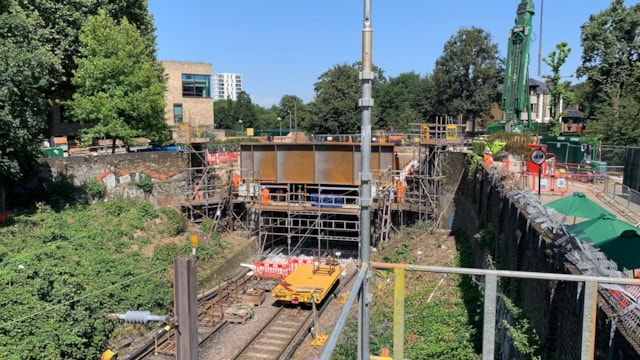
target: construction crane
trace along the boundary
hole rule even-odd
[[[532,27],[532,18],[535,12],[533,0],[521,0],[518,6],[515,21],[515,26],[510,30],[505,69],[505,74],[501,107],[504,115],[503,119],[487,127],[487,134],[497,133],[501,131],[514,132],[521,132],[531,128],[531,113],[528,89],[528,76],[529,56]],[[521,122],[521,115],[526,109],[528,118],[526,126]]]

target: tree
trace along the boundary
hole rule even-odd
[[[638,124],[640,104],[639,92],[640,88],[640,44],[639,40],[640,18],[640,4],[635,4],[627,8],[624,4],[624,0],[613,0],[608,8],[597,14],[590,16],[589,21],[581,26],[581,40],[583,49],[582,64],[577,70],[578,77],[586,77],[586,87],[584,95],[585,120],[590,133],[597,136],[605,143],[620,145],[640,145],[640,128]]]
[[[575,95],[568,89],[572,84],[568,81],[560,81],[561,77],[560,70],[571,51],[567,42],[563,41],[556,45],[556,50],[552,51],[548,56],[542,59],[551,69],[553,75],[546,75],[548,82],[550,95],[551,115],[552,120],[550,122],[553,134],[558,135],[561,130],[561,125],[560,120],[563,114],[559,107],[562,99],[567,106],[572,105],[575,101]]]
[[[237,96],[237,99],[234,107],[235,111],[234,116],[235,114],[237,118],[236,122],[242,121],[242,127],[246,128],[253,127],[257,124],[257,119],[254,106],[250,97],[249,94],[244,91],[240,91]]]
[[[291,127],[293,131],[302,128],[306,128],[309,116],[307,107],[300,98],[294,95],[284,95],[279,102],[279,109],[278,115],[287,126],[286,127],[288,133],[288,127],[289,119],[291,119]]]
[[[435,110],[441,115],[460,115],[471,119],[482,116],[489,116],[491,112],[491,105],[499,101],[498,85],[503,72],[497,44],[492,42],[491,35],[480,28],[473,27],[468,29],[464,27],[448,40],[443,49],[443,54],[437,59],[432,77],[434,93],[429,95],[437,97],[434,101]]]
[[[420,114],[422,119],[431,119],[443,113],[437,110],[437,92],[435,88],[435,85],[432,74],[428,74],[422,78],[419,84],[419,88],[416,101],[416,109]]]
[[[378,111],[376,126],[382,129],[392,126],[397,131],[405,131],[409,129],[409,123],[421,122],[421,116],[418,110],[418,100],[420,92],[421,79],[420,75],[414,72],[408,73],[401,73],[398,77],[390,78],[385,84],[380,84],[378,93],[375,98]]]
[[[235,101],[230,99],[226,99],[222,100],[217,100],[214,105],[214,114],[215,124],[216,128],[221,129],[234,129],[234,126],[237,127],[237,122],[238,116],[235,115],[234,110]]]
[[[16,181],[22,176],[38,153],[38,142],[41,138],[46,120],[47,108],[44,94],[53,82],[50,74],[55,66],[55,61],[38,40],[36,29],[38,25],[38,19],[30,18],[17,7],[13,12],[0,14],[0,185],[6,185],[11,181]]]
[[[45,93],[53,112],[58,114],[51,117],[60,117],[59,100],[63,102],[71,99],[74,89],[70,81],[77,66],[75,60],[79,55],[79,37],[81,29],[89,17],[97,14],[99,10],[103,10],[117,21],[126,19],[140,31],[141,35],[152,43],[154,42],[154,30],[152,18],[149,14],[147,0],[79,0],[57,1],[29,1],[3,0],[4,3],[21,8],[30,18],[39,19],[38,26],[32,29],[30,34],[35,34],[42,47],[46,49],[55,60],[56,66],[50,68],[50,77],[54,80],[54,84],[46,89]],[[5,13],[10,6],[0,6],[0,13]]]
[[[345,63],[346,64],[336,65],[331,69],[320,75],[314,87],[316,98],[311,107],[312,113],[312,117],[307,124],[307,130],[313,134],[350,134],[358,132],[359,127],[361,120],[360,112],[358,106],[358,100],[360,96],[360,89],[358,77],[358,69]]]
[[[166,139],[168,132],[164,117],[164,83],[162,66],[155,58],[155,46],[148,38],[144,38],[136,28],[124,18],[119,25],[102,10],[95,16],[91,17],[83,28],[80,38],[80,55],[77,59],[78,67],[71,82],[77,87],[72,100],[65,103],[69,108],[70,115],[77,121],[95,124],[92,128],[82,130],[81,137],[85,143],[97,138],[112,138],[112,151],[115,152],[116,138],[128,142],[132,137],[144,135],[155,141],[161,141]]]
[[[315,100],[311,105],[311,115],[306,124],[307,130],[313,134],[351,134],[360,132],[361,113],[358,101],[361,96],[362,87],[359,78],[359,70],[362,64],[358,62],[351,65],[346,64],[336,65],[325,73],[321,74],[314,86],[316,96]],[[373,95],[377,94],[378,85],[385,80],[383,71],[374,66],[373,71],[375,75],[373,83]],[[376,114],[375,106],[373,118]]]

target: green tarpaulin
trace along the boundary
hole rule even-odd
[[[617,219],[613,214],[605,213],[596,218],[572,225],[566,226],[567,230],[580,240],[597,245],[620,236],[625,230],[640,230],[629,223]]]
[[[574,235],[578,240],[590,243],[594,246],[602,250],[609,258],[617,263],[620,269],[624,267],[628,269],[640,268],[640,230],[629,223],[617,219],[614,215],[605,213],[599,217],[566,227],[568,231]]]
[[[608,213],[608,211],[590,199],[583,193],[579,192],[576,192],[569,196],[547,203],[545,206],[553,209],[564,215],[590,219],[598,218],[602,213]]]
[[[606,241],[597,245],[600,250],[607,255],[608,258],[616,262],[620,270],[627,269],[635,269],[640,268],[640,235],[637,230],[628,230],[623,232],[617,237]]]

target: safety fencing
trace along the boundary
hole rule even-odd
[[[294,270],[302,264],[312,264],[318,259],[312,259],[296,258],[294,259],[290,259],[286,262],[275,263],[269,262],[254,262],[253,264],[254,268],[253,276],[271,279],[284,279]],[[325,264],[327,260],[321,259],[319,263]]]
[[[617,205],[627,210],[632,214],[636,215],[640,214],[640,192],[630,188],[626,185],[613,181],[608,180],[602,182],[593,184],[594,189],[612,201]],[[635,219],[640,221],[640,218]]]

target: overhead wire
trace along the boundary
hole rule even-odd
[[[12,324],[14,324],[51,311],[64,306],[71,304],[80,300],[88,298],[104,292],[111,289],[127,284],[140,279],[166,270],[173,266],[169,266],[167,267],[152,271],[146,273],[131,279],[126,280],[122,282],[110,285],[106,287],[78,297],[68,301],[64,302],[30,314],[19,318],[14,319],[4,323],[0,323],[0,328],[3,328]]]

